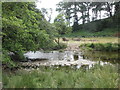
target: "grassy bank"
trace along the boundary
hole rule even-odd
[[[120,50],[120,44],[118,43],[87,43],[85,44],[81,44],[79,47],[82,49],[92,50],[99,51],[115,51],[119,52]]]
[[[3,73],[3,80],[4,88],[118,88],[118,78],[117,67],[109,65],[102,66],[96,65],[95,67],[89,70],[85,71],[83,69],[79,69],[75,70],[75,69],[62,68],[58,69],[48,68],[41,67],[40,70],[31,70],[31,72],[29,72],[23,71],[23,70],[13,74]]]

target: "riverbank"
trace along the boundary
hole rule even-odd
[[[84,45],[82,46],[86,45],[91,44],[89,45],[94,44],[100,44],[113,43],[118,43],[118,41],[120,38],[114,37],[98,37],[94,38],[68,38],[67,37],[68,41],[63,41],[61,37],[60,42],[61,43],[68,45],[67,46],[67,48],[65,49],[60,49],[59,52],[69,51],[76,52],[82,52],[79,50],[83,49],[87,49],[87,47],[81,48],[80,46]],[[13,62],[13,66],[8,65],[12,68],[12,67],[16,67],[16,66]],[[48,52],[50,52],[49,50]]]
[[[116,37],[92,37],[88,38],[68,38],[67,37],[68,41],[63,41],[61,38],[60,41],[62,43],[67,44],[67,48],[64,50],[79,50],[80,48],[78,47],[82,44],[96,43],[103,43],[101,44],[108,43],[119,43],[118,40],[119,42],[120,38]]]
[[[100,38],[80,38],[80,40],[78,41],[74,41],[78,38],[68,38],[69,41],[64,41],[61,39],[60,38],[60,42],[67,44],[67,48],[62,51],[49,52],[43,53],[47,55],[43,57],[54,55],[53,56],[51,60],[50,59],[51,63],[48,63],[48,66],[46,66],[42,65],[42,62],[49,62],[47,61],[37,61],[39,62],[33,61],[29,61],[29,63],[31,63],[30,67],[26,61],[24,64],[25,66],[21,68],[8,70],[9,71],[3,70],[3,87],[6,88],[50,88],[118,88],[118,63],[110,63],[105,62],[105,64],[102,61],[105,57],[105,59],[109,56],[102,56],[94,54],[95,52],[94,53],[90,52],[86,53],[89,55],[87,56],[82,56],[82,57],[77,53],[75,52],[80,52],[80,47],[79,47],[81,44],[94,43],[118,43],[118,38],[113,37],[115,38],[110,37],[102,38],[98,37]],[[95,58],[95,60],[99,60],[98,63],[94,64],[94,66],[89,68],[88,69],[89,65],[84,65],[83,61],[82,63],[82,58],[85,63],[86,64],[85,60],[90,62],[89,60],[94,61],[94,56]],[[80,62],[80,68],[76,68],[77,63],[78,65],[77,61]],[[113,56],[112,52],[113,57],[108,57],[111,59],[116,59],[114,58],[116,54],[116,52]],[[66,61],[63,60],[63,64],[61,64],[61,62],[59,59],[62,59],[67,58],[64,60]],[[74,67],[73,63],[66,65],[71,62],[77,62],[76,63]],[[65,57],[71,57],[71,54],[74,61],[70,61],[73,60],[71,59]],[[41,52],[37,52],[38,56],[40,57]],[[55,60],[52,65],[52,59],[53,60],[54,60],[55,59]],[[58,60],[60,62],[60,66],[59,63],[57,61]],[[39,66],[37,67],[35,66],[39,64]],[[67,51],[67,53],[63,53],[66,51]],[[32,56],[32,52],[31,55],[29,56]],[[60,57],[58,58],[57,56],[58,56]],[[101,62],[103,63],[101,64],[100,64]],[[56,58],[54,57],[57,57],[57,59]],[[74,59],[77,58],[76,60]],[[24,83],[23,81],[24,79]]]

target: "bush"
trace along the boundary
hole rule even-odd
[[[7,65],[9,67],[14,67],[15,65],[15,64],[11,59],[10,55],[9,55],[7,50],[3,49],[2,52],[2,59],[1,59],[3,66],[4,64]]]

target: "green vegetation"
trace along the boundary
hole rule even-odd
[[[119,31],[120,33],[120,29],[118,29],[120,24],[120,23],[119,23],[115,20],[120,17],[120,14],[116,15],[118,16],[115,15],[111,17],[104,19],[102,19],[94,21],[87,23],[86,22],[83,26],[83,24],[79,25],[79,29],[82,29],[86,31],[93,32],[98,32],[105,31],[107,28],[107,31],[109,31],[108,28],[109,30],[110,28],[110,33],[112,28],[114,30],[112,30],[114,34],[115,30],[116,32]]]
[[[3,82],[4,88],[118,88],[118,76],[117,67],[109,65],[102,66],[98,65],[95,65],[94,67],[89,70],[85,71],[85,70],[81,68],[82,69],[76,69],[76,70],[68,68],[54,68],[50,67],[48,68],[42,67],[41,66],[39,70],[33,70],[29,72],[23,71],[20,72],[20,71],[13,74],[11,73],[9,74],[3,73]]]
[[[12,61],[18,61],[25,60],[24,56],[22,55],[27,51],[35,51],[43,49],[44,50],[60,49],[65,48],[66,45],[59,43],[59,45],[56,45],[58,44],[54,42],[55,36],[57,31],[53,24],[50,23],[46,21],[46,20],[42,14],[40,10],[36,9],[35,4],[36,3],[16,2],[6,2],[2,3],[2,21],[3,25],[2,26],[2,35],[3,57],[2,62],[7,64],[11,64],[14,65]],[[13,55],[12,57],[8,54],[13,53]]]
[[[84,30],[79,30],[79,31],[68,34],[62,36],[65,37],[65,36],[68,37],[118,37],[114,35],[118,33],[118,29],[116,28],[111,29],[113,28],[110,29],[104,29],[103,31],[95,32],[88,31]]]
[[[76,37],[89,37],[112,36],[116,36],[119,21],[116,20],[120,17],[119,12],[119,2],[117,3],[113,3],[115,6],[115,12],[113,16],[112,17],[110,11],[106,11],[109,12],[109,16],[107,19],[99,20],[98,21],[97,16],[98,11],[102,11],[103,10],[102,6],[107,5],[107,8],[111,6],[112,8],[112,4],[108,3],[91,3],[87,2],[73,3],[59,3],[57,9],[57,11],[61,12],[62,10],[66,12],[66,14],[64,13],[59,13],[59,15],[55,18],[54,23],[50,23],[51,16],[48,21],[45,19],[45,15],[48,14],[48,11],[44,10],[43,11],[36,8],[35,3],[17,2],[3,2],[2,5],[2,41],[3,57],[2,62],[14,65],[13,64],[12,60],[17,61],[25,60],[23,54],[28,51],[35,51],[43,49],[44,50],[56,50],[66,48],[67,46],[62,43],[62,45],[59,41],[61,36]],[[90,18],[89,11],[91,7],[100,7],[96,9],[92,9],[94,14],[97,15],[95,16],[97,17],[93,16],[95,19],[90,22]],[[70,21],[73,17],[74,18],[73,23],[74,23],[72,27],[70,25]],[[78,17],[77,12],[79,11],[82,15],[83,16]],[[14,53],[14,58],[9,55],[10,53]],[[77,23],[82,19],[83,23],[81,24]],[[71,10],[68,10],[75,5],[76,9],[71,8]],[[74,32],[72,33],[70,35],[70,32]],[[104,10],[107,10],[105,7]],[[70,15],[75,14],[72,16]]]
[[[120,49],[120,44],[118,43],[87,43],[86,44],[82,44],[81,43],[80,48],[91,50],[102,51],[118,51],[119,53]]]
[[[67,16],[65,17],[68,22],[72,21],[73,25],[72,28],[74,33],[74,31],[78,31],[82,29],[86,31],[87,31],[87,30],[92,32],[97,31],[97,32],[101,31],[106,28],[115,28],[119,27],[120,21],[119,22],[120,14],[120,4],[119,4],[120,2],[73,2],[75,3],[71,2],[59,2],[57,5],[57,9],[55,9],[59,12],[63,11],[62,12]],[[106,11],[106,14],[104,13],[105,16],[109,18],[107,19],[102,19],[102,14],[100,14],[104,11]],[[115,10],[114,14],[111,13],[113,13],[113,9]],[[92,14],[89,12],[92,11]]]
[[[17,60],[24,60],[24,59],[23,55],[24,51],[35,50],[39,50],[41,48],[47,48],[51,47],[52,41],[50,38],[50,36],[45,29],[45,28],[39,27],[43,24],[40,23],[44,22],[44,24],[46,23],[45,19],[42,16],[41,12],[39,10],[35,9],[34,3],[12,2],[4,2],[6,3],[2,3],[2,12],[3,10],[2,16],[3,16],[2,20],[3,24],[2,28],[3,39],[2,37],[3,45],[3,60],[2,58],[3,63],[11,60],[12,59],[8,54],[11,52],[13,52],[17,58]],[[49,45],[47,44],[48,42],[49,44]],[[5,56],[5,60],[4,58]]]
[[[119,4],[120,2],[113,3],[107,2],[81,2],[77,3],[67,2],[61,2],[58,4],[57,11],[61,12],[59,11],[64,11],[66,16],[66,20],[70,22],[72,18],[74,20],[72,27],[72,31],[74,31],[70,34],[62,35],[65,37],[100,37],[111,36],[120,37],[120,31],[119,26],[120,28],[120,20],[119,22],[120,15],[120,11],[119,13],[120,8],[120,4]],[[102,11],[106,11],[108,15],[105,17],[108,17],[104,19],[100,18],[101,17],[101,13]],[[92,13],[91,17],[89,12],[91,8],[93,15]],[[116,10],[115,11],[113,15],[110,13],[112,13],[112,9]],[[81,15],[76,14],[78,13],[81,13]],[[115,5],[115,8],[113,8],[113,5]],[[71,7],[74,7],[72,6],[76,7],[75,9]],[[100,17],[99,18],[98,12],[100,15]],[[83,23],[78,23],[79,21]],[[92,20],[89,19],[91,18]]]
[[[68,34],[64,35],[67,37],[109,37],[107,36],[112,37],[120,37],[120,28],[119,30],[120,23],[119,23],[115,20],[120,17],[120,15],[118,15],[116,16],[110,17],[102,20],[98,20],[87,23],[83,24],[85,25],[82,24],[78,26],[78,30],[75,32]]]
[[[120,2],[112,2],[114,3],[106,2],[67,2],[60,2],[57,6],[57,11],[59,11],[58,16],[54,19],[54,23],[50,23],[52,14],[52,9],[46,9],[44,8],[40,10],[36,8],[35,3],[31,2],[2,2],[2,31],[0,34],[0,38],[2,38],[2,45],[0,45],[0,50],[2,51],[2,55],[0,59],[3,65],[3,71],[2,76],[3,76],[0,80],[0,82],[2,78],[3,86],[5,88],[118,88],[118,73],[117,68],[114,64],[110,65],[103,65],[105,66],[96,65],[88,70],[82,68],[78,69],[69,67],[63,67],[57,68],[53,67],[41,66],[37,69],[28,71],[29,70],[24,69],[20,66],[23,61],[28,59],[24,57],[24,53],[31,51],[39,51],[37,50],[46,51],[58,50],[62,53],[63,49],[77,51],[79,50],[78,46],[80,45],[80,49],[98,51],[120,51],[120,45],[118,42],[120,35],[120,31],[119,27],[120,23]],[[107,14],[103,13],[107,18],[103,20],[101,15],[102,11],[106,11]],[[78,55],[73,57],[78,59]],[[101,56],[102,58],[106,58],[105,56]],[[18,71],[11,71],[15,69],[14,68]],[[90,11],[93,13],[90,15]],[[46,16],[48,17],[48,22],[46,17]],[[21,67],[23,69],[17,69]],[[69,36],[70,38],[65,39]],[[97,59],[99,58],[96,54]],[[116,59],[113,57],[114,61]]]
[[[65,35],[66,33],[70,33],[72,29],[69,27],[68,26],[69,22],[65,22],[65,19],[63,17],[64,15],[63,14],[59,14],[55,19],[54,22],[55,28],[56,26],[56,31],[57,31],[55,36],[58,38],[54,41],[56,41],[58,45],[58,47],[62,47],[60,45],[60,41],[59,43],[61,35]],[[54,31],[54,33],[55,33],[55,32]]]

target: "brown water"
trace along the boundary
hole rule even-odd
[[[95,51],[93,52],[89,51],[91,52],[86,51],[88,52],[72,51],[67,51],[61,52],[57,51],[45,52],[37,51],[35,52],[28,52],[24,54],[26,58],[27,57],[28,58],[28,62],[22,62],[22,65],[25,66],[33,67],[46,66],[68,66],[73,67],[73,66],[77,68],[83,67],[83,66],[88,68],[88,69],[92,67],[93,66],[95,65],[93,64],[97,64],[99,63],[101,65],[110,64],[114,64],[119,63],[119,62],[118,58],[119,60],[118,53],[116,52],[95,52]]]

